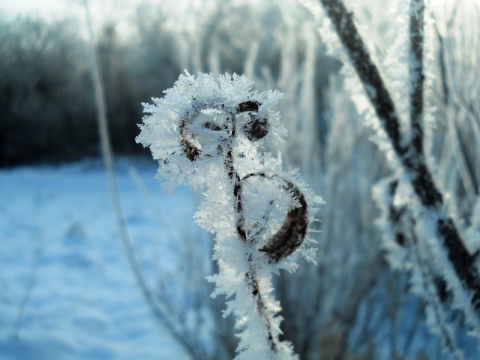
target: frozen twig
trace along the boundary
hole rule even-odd
[[[412,0],[410,3],[409,41],[410,49],[409,69],[410,77],[410,107],[411,137],[410,142],[415,149],[419,154],[423,154],[424,149],[423,144],[423,135],[424,89],[423,57],[424,45],[424,12],[425,8],[423,0]]]
[[[445,281],[436,274],[432,265],[428,260],[429,255],[425,248],[425,243],[419,242],[414,232],[415,222],[405,205],[395,205],[395,199],[399,184],[398,179],[388,178],[375,186],[374,194],[384,217],[381,222],[386,249],[392,266],[404,269],[408,268],[411,275],[412,290],[423,298],[428,307],[426,311],[427,321],[432,332],[436,333],[442,341],[444,351],[453,359],[463,359],[464,355],[457,344],[454,328],[449,320],[448,311],[444,308],[450,298]],[[412,264],[411,267],[405,264]]]
[[[342,44],[346,49],[350,60],[378,117],[381,122],[403,171],[408,177],[414,192],[422,208],[435,218],[435,232],[442,244],[446,250],[447,257],[455,273],[463,287],[469,291],[471,304],[476,313],[480,315],[480,276],[475,264],[475,257],[468,252],[453,220],[444,212],[444,197],[435,184],[431,173],[427,165],[423,151],[422,128],[421,122],[423,109],[416,98],[422,90],[423,76],[421,63],[422,59],[423,39],[420,35],[423,31],[423,11],[412,11],[416,18],[410,20],[411,32],[414,36],[411,47],[412,52],[419,62],[410,68],[410,75],[415,76],[417,80],[412,88],[410,97],[414,100],[411,107],[411,123],[415,129],[413,138],[404,140],[401,135],[399,116],[391,96],[357,29],[351,12],[349,12],[341,0],[320,0],[330,19]],[[413,1],[412,6],[417,10],[423,7],[423,1]]]

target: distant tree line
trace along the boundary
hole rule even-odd
[[[48,22],[42,19],[1,17],[0,22],[0,167],[40,162],[63,162],[99,155],[99,148],[91,81],[87,60],[85,40],[82,36],[82,25],[75,21],[67,20]],[[163,45],[142,48],[142,41],[120,42],[115,23],[106,23],[97,36],[97,46],[106,93],[113,147],[117,154],[137,154],[144,151],[134,140],[138,132],[136,125],[142,117],[141,103],[149,100],[153,95],[160,96],[163,90],[172,84],[180,70],[169,40],[162,29],[153,29],[144,24],[140,31],[154,31],[157,39]]]
[[[238,6],[228,3],[224,7],[212,6],[197,9],[195,14],[172,14],[168,7],[149,4],[140,4],[129,18],[126,34],[122,23],[114,19],[104,20],[102,24],[96,24],[96,44],[106,95],[109,124],[115,154],[149,154],[134,141],[139,132],[137,125],[142,119],[142,102],[148,102],[153,97],[161,97],[164,90],[172,86],[178,75],[186,69],[191,72],[225,72],[243,74],[258,78],[256,82],[257,89],[270,88],[278,80],[285,86],[278,86],[282,92],[289,81],[279,79],[288,67],[299,71],[305,59],[307,46],[299,20],[289,25],[275,2],[267,2],[261,7]],[[0,16],[0,167],[42,162],[62,162],[100,155],[92,87],[83,19],[46,20],[37,18]],[[328,76],[339,68],[335,61],[327,60],[318,46],[311,50],[319,56],[314,59],[322,70],[312,80],[316,90],[320,94]],[[287,33],[295,40],[286,54],[283,44]],[[301,90],[296,77],[290,80],[295,93]],[[304,18],[304,11],[287,14],[293,18]],[[317,101],[317,114],[322,114],[322,101]],[[193,19],[182,21],[177,18],[189,16]],[[196,30],[189,29],[188,24],[192,25]]]

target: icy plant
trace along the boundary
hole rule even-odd
[[[308,237],[316,206],[323,201],[307,188],[294,171],[283,171],[280,152],[275,156],[266,150],[282,142],[286,134],[279,115],[271,109],[283,96],[277,91],[259,92],[252,91],[253,82],[243,76],[225,74],[216,78],[210,74],[200,74],[196,77],[187,73],[180,76],[174,87],[166,91],[162,99],[153,99],[153,104],[144,104],[146,114],[137,141],[150,148],[159,165],[158,176],[165,188],[171,191],[176,186],[183,184],[202,191],[205,198],[194,218],[198,224],[215,235],[214,259],[219,263],[219,273],[208,278],[217,284],[213,295],[226,294],[228,301],[224,317],[234,312],[240,341],[237,351],[239,359],[286,359],[295,358],[291,344],[280,340],[280,304],[272,296],[271,275],[281,269],[294,270],[296,265],[289,256],[298,251],[311,261],[314,255],[313,240]]]
[[[306,6],[327,25],[320,32],[327,39],[327,43],[334,50],[337,40],[346,52],[339,51],[340,56],[347,65],[346,73],[351,83],[352,94],[356,101],[358,110],[365,113],[377,135],[375,140],[386,153],[395,175],[391,178],[383,181],[373,191],[382,211],[382,217],[378,222],[383,232],[389,259],[394,267],[399,267],[410,272],[412,290],[423,296],[426,303],[427,324],[432,332],[438,334],[442,340],[443,349],[449,358],[460,359],[464,356],[456,340],[455,325],[450,312],[462,311],[470,335],[480,338],[480,270],[478,266],[478,253],[468,248],[463,231],[449,210],[449,195],[437,184],[435,166],[431,153],[431,133],[433,109],[428,100],[432,77],[428,70],[432,57],[429,35],[432,23],[429,14],[429,1],[421,0],[399,1],[400,18],[399,25],[403,28],[405,35],[396,41],[386,62],[386,71],[377,65],[378,61],[368,41],[364,40],[361,28],[357,23],[353,14],[341,0],[320,0],[323,10],[306,1]]]

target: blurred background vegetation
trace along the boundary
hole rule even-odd
[[[159,2],[147,1],[130,7],[127,15],[109,7],[96,9],[108,12],[103,16],[95,15],[96,42],[107,99],[108,113],[114,151],[118,154],[147,154],[135,141],[142,114],[142,102],[148,102],[153,97],[162,97],[162,91],[171,86],[180,73],[186,69],[193,73],[204,71],[245,73],[246,60],[255,56],[255,76],[262,78],[266,75],[270,81],[279,79],[283,38],[289,31],[289,36],[302,37],[301,33],[293,35],[291,27],[301,30],[302,22],[307,19],[307,12],[297,8],[295,18],[285,19],[285,4],[280,6],[270,1],[256,7],[249,1],[227,2],[221,6],[216,2],[203,6],[188,6],[188,1],[176,7],[173,1]],[[73,2],[64,16],[43,17],[21,14],[16,16],[0,11],[0,163],[1,167],[40,162],[65,162],[99,155],[99,142],[95,120],[91,78],[86,51],[85,21],[81,5]],[[320,92],[330,72],[339,67],[316,57],[319,70],[314,81]],[[290,48],[292,59],[301,64],[305,45],[303,41]],[[322,102],[320,97],[315,105],[321,108]],[[321,53],[315,48],[316,55]]]
[[[70,161],[100,155],[90,70],[87,61],[85,27],[80,5],[76,5],[79,10],[77,18],[68,15],[63,18],[57,14],[54,18],[25,15],[12,16],[0,11],[0,167],[42,162],[54,163]],[[157,7],[140,5],[122,22],[128,22],[128,28],[119,34],[119,21],[107,14],[98,25],[97,46],[106,93],[113,147],[117,154],[139,154],[143,149],[134,142],[138,131],[136,125],[142,117],[142,104],[154,96],[161,96],[163,90],[171,86],[182,70],[178,59],[179,55],[173,44],[175,38],[163,26],[163,11]]]
[[[320,213],[318,266],[301,266],[297,273],[278,277],[277,294],[283,307],[285,337],[293,342],[302,359],[440,358],[442,342],[427,335],[423,298],[410,293],[408,273],[391,270],[386,262],[381,231],[375,226],[378,210],[372,198],[372,186],[391,172],[380,149],[371,141],[372,131],[364,123],[364,115],[358,113],[345,86],[338,60],[327,55],[312,14],[296,1],[215,0],[210,1],[167,0],[135,3],[127,14],[117,18],[112,8],[96,8],[95,37],[105,88],[113,147],[117,155],[149,155],[135,140],[142,115],[142,103],[161,96],[185,69],[194,74],[199,71],[217,74],[226,72],[244,74],[253,79],[258,90],[278,89],[286,95],[279,110],[290,134],[282,152],[288,165],[298,167],[309,182],[328,204]],[[86,51],[85,21],[80,3],[71,2],[78,11],[53,18],[13,16],[0,12],[0,167],[42,162],[55,163],[100,156],[90,71]],[[437,108],[430,115],[435,117],[435,126],[431,128],[432,160],[435,164],[436,181],[450,194],[449,205],[458,216],[460,226],[473,247],[477,246],[480,220],[472,215],[479,194],[480,168],[480,99],[478,63],[480,57],[479,2],[464,1],[436,1],[431,14],[436,21],[431,42],[433,59],[427,72],[435,77],[426,99]],[[367,38],[372,41],[375,55],[381,61],[395,58],[394,39],[398,31],[389,1],[351,0],[344,2],[354,10],[356,18]],[[208,341],[190,340],[197,349],[207,342],[216,346],[198,351],[229,359],[236,343],[232,330],[221,319],[222,302],[212,302],[203,279],[213,271],[210,265],[207,270],[191,271],[202,285],[188,290],[196,309],[203,306],[211,310],[220,331],[207,336]],[[194,244],[184,239],[191,264],[210,262],[210,256],[193,252]],[[462,319],[454,318],[454,323],[462,330]],[[162,297],[169,298],[164,287]]]

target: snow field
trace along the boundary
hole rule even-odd
[[[183,359],[188,358],[161,325],[153,317],[136,284],[120,241],[104,170],[100,163],[91,161],[58,167],[27,167],[0,170],[0,359]],[[178,265],[175,261],[175,251],[169,244],[172,239],[179,219],[191,219],[182,223],[195,226],[191,220],[194,209],[194,197],[182,188],[172,197],[165,196],[154,178],[155,167],[140,164],[140,170],[131,172],[138,164],[132,160],[122,160],[117,173],[122,203],[132,243],[149,285],[155,288],[155,279],[165,271],[172,270]],[[26,304],[20,329],[21,308]]]

